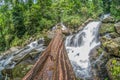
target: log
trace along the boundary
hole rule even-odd
[[[63,39],[62,35],[62,31],[61,30],[57,30],[56,33],[55,37],[53,38],[47,48],[42,54],[39,58],[37,62],[36,62],[31,70],[26,74],[22,80],[75,80],[75,76],[74,72],[72,68],[72,66],[70,62],[65,48]]]

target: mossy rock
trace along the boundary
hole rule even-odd
[[[99,34],[100,33],[102,35],[104,35],[106,33],[110,33],[115,32],[114,24],[112,23],[106,23],[108,24],[103,23],[101,26]]]
[[[111,34],[110,32],[110,37],[113,38],[115,38],[120,37],[120,35],[118,33],[114,32],[112,32]]]
[[[34,65],[21,64],[20,64],[18,65],[12,70],[13,76],[13,78],[21,78],[21,80],[32,67]]]
[[[44,44],[46,46],[48,46],[51,40],[52,39],[47,36],[44,36],[44,41],[45,39]]]
[[[114,25],[115,27],[116,32],[120,34],[120,22],[119,22]]]
[[[104,37],[102,37],[101,42],[102,40],[102,45],[107,51],[110,55],[112,55],[120,57],[120,43],[118,42],[114,39],[108,39]]]
[[[100,46],[97,50],[98,54],[99,55],[105,50],[101,47]]]
[[[108,17],[101,22],[105,23],[114,23],[115,21],[114,17],[110,16]]]
[[[108,74],[111,80],[119,80],[120,78],[120,58],[112,58],[114,59],[110,59],[107,63],[106,66]]]

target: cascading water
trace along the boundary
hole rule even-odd
[[[99,36],[99,28],[101,24],[101,22],[99,21],[95,21],[88,23],[85,28],[81,31],[80,30],[77,34],[68,36],[66,39],[65,44],[68,54],[70,60],[76,75],[76,76],[84,79],[89,78],[91,77],[90,68],[89,55],[92,50],[96,47],[100,45]]]
[[[35,50],[35,51],[39,53],[42,52],[45,48],[46,47],[42,45],[44,44],[44,40],[42,37],[41,39],[36,41],[32,42],[23,48],[15,52],[4,55],[0,58],[0,77],[1,75],[1,71],[5,69],[10,69],[14,68],[17,63],[23,58],[31,52]]]
[[[64,25],[61,21],[61,23],[59,23],[52,28],[52,31],[57,29],[59,25],[60,28],[61,27],[62,30],[66,30],[67,29],[65,25],[64,27]]]

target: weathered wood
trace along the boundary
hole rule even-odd
[[[25,76],[22,80],[75,80],[75,75],[73,71],[72,67],[68,58],[68,56],[65,48],[64,43],[62,36],[62,31],[58,30],[57,29],[57,34],[55,36],[51,41],[48,47],[47,48],[40,57],[33,67]]]

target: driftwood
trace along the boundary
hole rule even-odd
[[[64,43],[62,36],[62,31],[58,30],[56,31],[57,33],[53,39],[51,41],[48,47],[47,48],[40,57],[33,67],[25,76],[22,80],[75,80],[75,75],[73,71],[72,67],[68,58],[68,56],[65,48]]]

